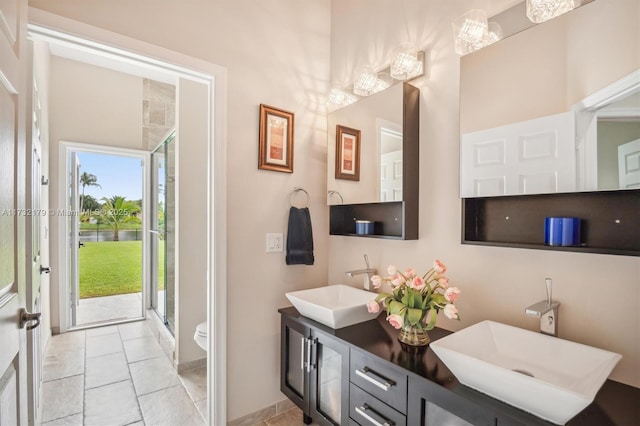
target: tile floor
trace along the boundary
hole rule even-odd
[[[145,320],[130,323],[70,332],[52,337],[43,368],[43,426],[66,425],[205,425],[204,421],[198,409],[206,406],[206,369],[192,370],[178,376],[171,363],[160,347]]]
[[[141,293],[131,293],[118,295],[80,299],[77,309],[77,324],[80,326],[92,325],[107,321],[119,321],[129,319],[133,319],[142,317],[142,300]]]
[[[301,410],[297,406],[283,413],[256,424],[254,426],[319,426],[315,422],[310,425],[305,425],[302,420],[303,414]]]

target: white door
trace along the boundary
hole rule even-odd
[[[80,163],[76,152],[70,152],[70,166],[69,189],[70,193],[69,202],[69,212],[67,218],[69,222],[69,270],[69,299],[71,327],[77,326],[77,309],[79,302],[79,243],[79,195]]]
[[[573,111],[461,135],[461,197],[475,197],[558,192],[571,192],[575,190],[576,184],[575,138],[575,119]]]
[[[26,151],[26,110],[27,100],[23,72],[26,60],[26,0],[0,0],[0,67],[0,425],[27,424],[26,335],[21,319],[25,305],[26,267],[24,258],[27,242],[25,233],[26,223],[24,214],[26,205],[26,159],[29,155]]]
[[[26,303],[27,310],[37,315],[41,310],[41,274],[50,272],[49,268],[42,268],[41,243],[41,225],[44,214],[41,203],[42,187],[42,154],[40,134],[41,108],[37,86],[34,80],[32,85],[31,102],[31,131],[27,134],[27,138],[30,152],[28,174],[29,178],[28,185],[27,204],[31,214],[27,216],[27,253],[30,260],[30,269],[27,274]],[[37,424],[41,396],[42,366],[41,328],[35,323],[27,326],[28,378],[29,385],[28,400],[28,408],[29,424]]]
[[[402,172],[403,154],[401,150],[400,151],[396,151],[385,153],[380,156],[380,197],[380,201],[402,201]]]
[[[636,139],[636,140],[629,142],[618,147],[618,159],[619,181],[619,188],[624,189],[635,189],[640,188],[640,139]]]

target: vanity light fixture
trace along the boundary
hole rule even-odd
[[[488,32],[486,36],[485,42],[485,46],[495,43],[503,38],[503,31],[501,26],[496,22],[488,22]]]
[[[399,81],[408,81],[425,75],[425,59],[426,55],[425,51],[413,49],[405,45],[394,50],[390,65],[383,69],[377,72],[370,66],[366,65],[358,68],[354,75],[352,92],[343,88],[337,84],[333,84],[328,95],[327,102],[327,107],[332,111],[344,107],[357,101],[362,97],[369,96],[384,90],[390,87]]]
[[[556,17],[574,9],[575,8],[581,6],[581,0],[526,0],[526,13],[528,18],[535,23],[541,23]]]
[[[390,76],[394,79],[403,81],[412,79],[423,74],[424,72],[424,52],[420,51],[417,51],[406,46],[402,46],[394,50],[392,57],[392,61],[390,65]]]
[[[392,83],[391,78],[388,74],[382,73],[375,73],[370,66],[362,66],[356,73],[353,87],[353,91],[356,95],[363,96],[368,96],[388,88]]]
[[[489,23],[487,19],[487,13],[483,10],[475,9],[466,13],[452,22],[455,50],[457,54],[464,55],[485,47],[502,39],[503,35],[502,29],[499,24],[493,22]]]
[[[328,98],[328,104],[336,108],[340,108],[356,102],[359,99],[354,95],[344,90],[337,85],[333,85],[330,91]]]

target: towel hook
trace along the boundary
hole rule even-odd
[[[307,201],[307,205],[304,207],[309,207],[310,205],[311,199],[309,194],[304,188],[300,187],[294,187],[293,191],[290,193],[289,198],[290,204],[293,208],[293,202],[292,198],[295,193],[301,191],[305,193],[306,195]]]
[[[344,199],[342,195],[337,191],[333,190],[329,190],[328,192],[328,196],[337,195],[340,199],[340,204],[344,204]]]

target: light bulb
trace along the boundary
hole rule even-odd
[[[581,5],[581,0],[526,0],[526,13],[528,18],[535,23],[541,23],[563,14]]]

